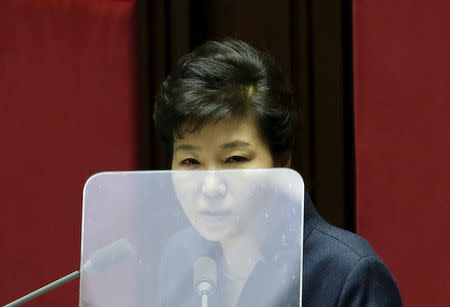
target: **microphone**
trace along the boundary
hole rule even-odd
[[[216,262],[212,258],[208,257],[200,257],[195,261],[194,266],[194,280],[193,285],[198,294],[202,296],[202,307],[208,307],[208,297],[213,287],[217,281],[217,271]]]
[[[81,270],[82,273],[91,273],[89,272],[101,273],[106,271],[112,267],[128,260],[131,256],[135,254],[132,248],[127,239],[123,238],[116,241],[94,252],[85,263],[82,267]]]
[[[129,259],[134,253],[134,251],[129,243],[127,239],[123,238],[114,242],[109,245],[94,252],[88,260],[82,267],[80,271],[76,271],[57,280],[4,306],[5,307],[13,307],[18,306],[51,290],[75,278],[79,277],[81,271],[84,273],[98,272],[98,273],[107,271],[108,269]]]

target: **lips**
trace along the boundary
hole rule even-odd
[[[233,225],[236,220],[235,217],[230,210],[201,210],[198,214],[196,221],[197,221],[197,226],[201,227],[201,224],[209,229],[216,229],[226,227]]]
[[[201,210],[199,213],[200,216],[211,217],[228,217],[232,216],[232,211],[230,210]]]

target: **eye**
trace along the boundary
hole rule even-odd
[[[231,157],[230,157],[224,162],[229,163],[236,163],[248,161],[248,159],[244,157],[240,156],[233,156]]]
[[[200,164],[199,161],[193,158],[189,158],[182,160],[180,164],[190,166]]]

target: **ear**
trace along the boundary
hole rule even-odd
[[[292,155],[290,153],[287,158],[284,166],[282,167],[290,168],[291,164]]]
[[[283,167],[290,168],[291,164],[292,154],[290,153],[286,153],[282,155],[281,155],[274,165],[274,167]]]
[[[293,155],[289,154],[285,156],[287,157],[283,160],[285,162],[280,164],[283,164],[279,166],[283,167],[287,167],[287,168],[291,167],[292,156]]]

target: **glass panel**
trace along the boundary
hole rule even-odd
[[[106,172],[92,176],[85,185],[84,196],[80,288],[80,306],[213,306],[300,306],[303,230],[303,200],[304,186],[300,175],[292,169],[271,169],[191,171]]]

